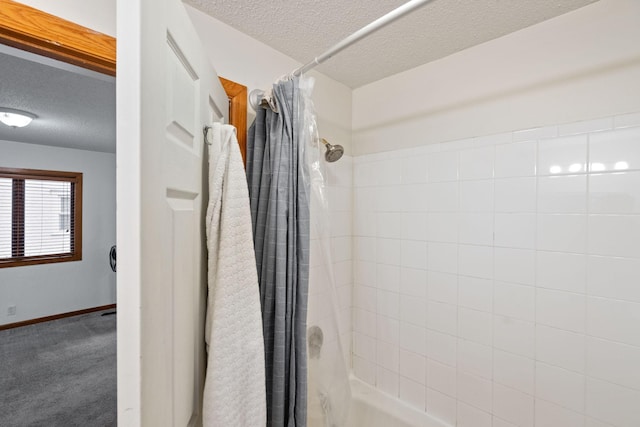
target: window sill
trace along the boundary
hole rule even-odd
[[[78,261],[82,260],[81,254],[61,254],[57,255],[49,255],[18,258],[13,258],[0,260],[0,268],[27,266],[34,265],[56,263]]]

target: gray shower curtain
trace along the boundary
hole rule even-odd
[[[306,327],[309,269],[309,191],[308,168],[302,152],[300,113],[303,105],[298,78],[273,84],[272,97],[277,110],[259,108],[249,131],[247,146],[247,171],[257,267],[262,309],[264,339],[267,399],[267,427],[305,427],[307,415],[307,378]]]

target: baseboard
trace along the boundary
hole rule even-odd
[[[115,309],[117,304],[110,304],[108,305],[100,306],[76,311],[64,313],[38,318],[8,324],[0,325],[0,330],[4,330],[40,323],[59,319],[69,317],[100,311],[104,310]]]

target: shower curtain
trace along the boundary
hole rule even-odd
[[[250,126],[247,147],[247,173],[262,312],[265,353],[267,401],[267,427],[305,427],[307,415],[307,377],[306,328],[309,270],[309,190],[308,167],[305,158],[301,115],[304,107],[298,76],[274,84],[269,101],[271,108],[259,108],[254,123]]]

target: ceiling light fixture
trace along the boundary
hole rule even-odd
[[[0,108],[0,122],[1,122],[8,126],[15,127],[24,127],[31,123],[31,121],[37,117],[37,116],[31,113],[19,110],[1,107]]]

